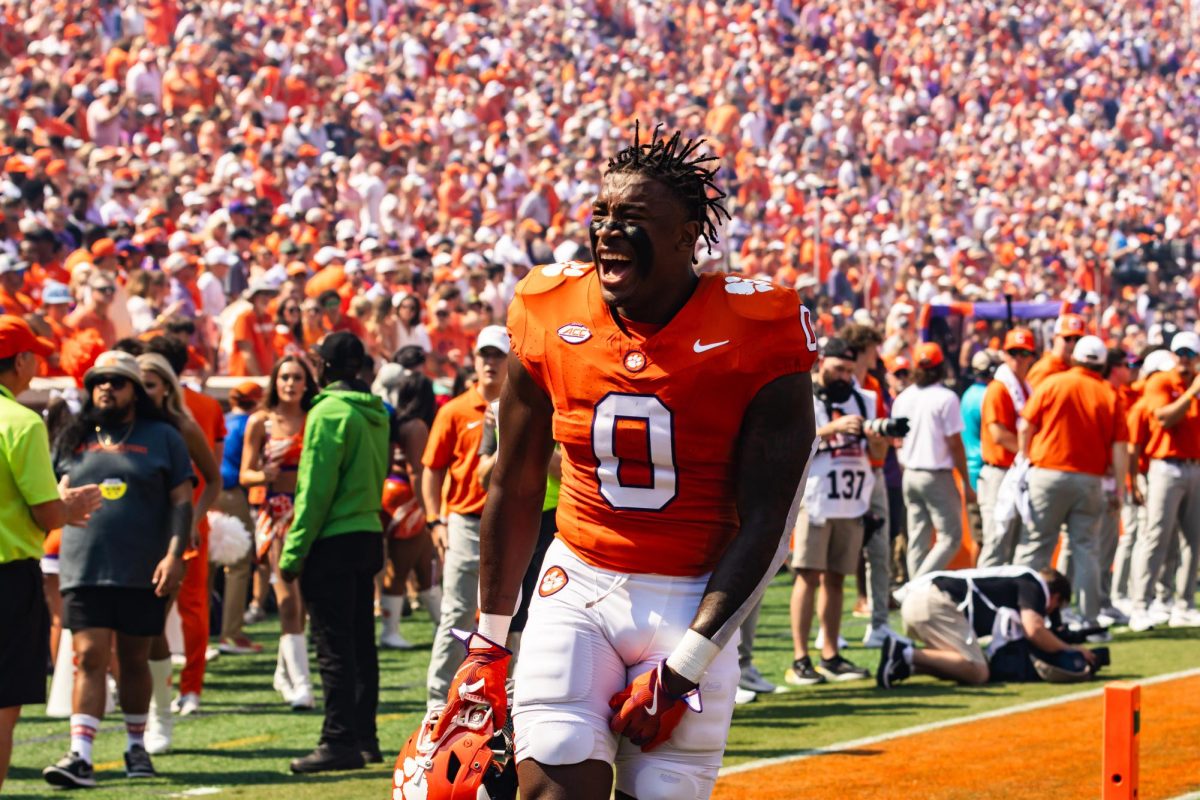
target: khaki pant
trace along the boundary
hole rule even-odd
[[[1038,570],[1048,567],[1062,527],[1066,523],[1067,545],[1071,550],[1075,575],[1072,581],[1078,594],[1080,611],[1085,620],[1094,625],[1100,610],[1100,581],[1097,551],[1097,532],[1105,501],[1100,476],[1032,467],[1028,478],[1033,529],[1023,529],[1014,558],[1014,564]]]
[[[250,533],[252,538],[251,546],[247,556],[238,563],[224,568],[225,580],[222,610],[221,639],[228,639],[241,635],[243,631],[245,610],[255,559],[255,548],[253,542],[253,536],[255,525],[252,519],[246,493],[241,487],[221,491],[213,506],[214,510],[231,515],[242,523]]]
[[[962,535],[962,500],[951,470],[933,470],[905,469],[902,484],[907,511],[908,545],[907,563],[910,581],[928,572],[944,569],[961,547]]]
[[[1161,576],[1169,582],[1169,576],[1163,575],[1164,565],[1177,524],[1180,530],[1180,565],[1176,578],[1177,603],[1190,607],[1194,604],[1198,552],[1200,548],[1200,464],[1155,459],[1151,461],[1147,479],[1146,510],[1146,525],[1134,548],[1131,567],[1130,596],[1136,608],[1143,609],[1152,599],[1154,583]]]
[[[1007,525],[1001,526],[995,520],[995,509],[1001,484],[1007,474],[1007,470],[986,464],[981,469],[977,483],[979,504],[982,520],[982,541],[977,564],[978,568],[1007,565],[1013,562],[1020,526],[1019,516],[1015,516]]]
[[[951,597],[931,583],[909,590],[901,606],[901,615],[907,634],[935,650],[951,651],[976,664],[986,664],[986,659],[966,618]]]

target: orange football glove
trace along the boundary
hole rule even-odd
[[[434,740],[439,740],[465,705],[485,704],[491,708],[495,729],[501,729],[506,721],[508,707],[506,691],[507,674],[512,652],[479,634],[453,630],[454,634],[467,646],[467,656],[455,675],[448,693],[446,706],[439,717],[432,735]]]
[[[668,739],[689,708],[698,712],[702,710],[698,690],[694,690],[681,697],[674,697],[667,690],[662,680],[661,673],[665,666],[665,659],[650,670],[638,676],[626,688],[611,697],[609,705],[616,712],[610,723],[610,729],[615,733],[626,736],[644,752],[653,750]]]

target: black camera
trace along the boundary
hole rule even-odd
[[[909,431],[909,420],[905,417],[897,417],[869,420],[864,423],[864,432],[876,436],[890,438],[904,438]]]
[[[1103,667],[1107,667],[1111,665],[1111,658],[1109,648],[1105,647],[1099,647],[1095,648],[1090,648],[1096,659],[1094,667],[1096,671]]]

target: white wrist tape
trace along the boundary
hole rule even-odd
[[[481,613],[479,619],[477,630],[480,635],[500,645],[505,647],[513,615]]]
[[[720,646],[704,636],[689,628],[666,661],[667,666],[678,675],[697,685],[710,665],[720,652]]]

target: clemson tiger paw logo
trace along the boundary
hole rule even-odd
[[[569,578],[563,569],[557,566],[552,566],[544,574],[539,587],[539,594],[544,597],[552,595],[559,591],[567,585]]]
[[[725,291],[731,294],[742,295],[751,295],[757,293],[772,291],[775,287],[771,282],[762,280],[746,278],[731,275],[725,277]]]
[[[588,266],[572,262],[566,263],[558,263],[549,265],[542,267],[542,273],[548,277],[555,277],[562,275],[566,277],[580,277],[586,273]]]
[[[402,769],[395,770],[394,779],[393,800],[427,800],[428,792],[428,786],[425,774],[417,760],[406,756]]]

